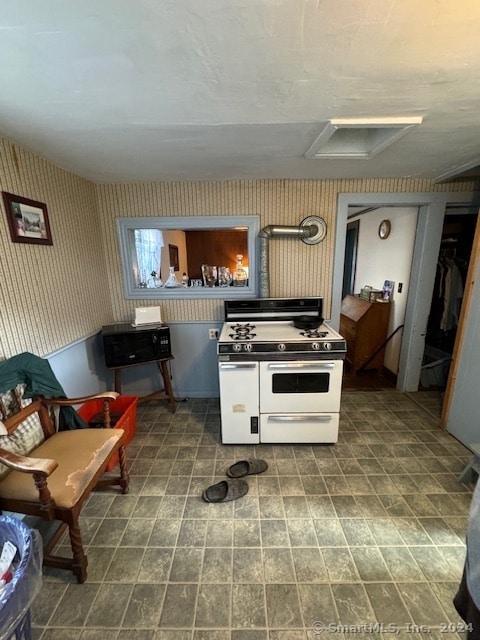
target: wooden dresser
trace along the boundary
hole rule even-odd
[[[340,322],[340,333],[345,338],[347,345],[346,359],[351,371],[355,373],[367,363],[365,369],[381,369],[384,361],[384,347],[369,363],[368,361],[375,352],[387,338],[391,304],[390,302],[371,302],[354,295],[348,295],[342,300]]]

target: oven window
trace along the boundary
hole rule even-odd
[[[330,373],[283,373],[273,374],[272,379],[272,394],[289,394],[312,393],[326,393],[329,391]]]

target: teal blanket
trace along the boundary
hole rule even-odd
[[[30,398],[41,395],[47,398],[65,398],[66,394],[57,379],[47,360],[33,354],[26,352],[12,357],[0,363],[0,393],[7,392],[23,382],[26,386],[23,397]],[[61,407],[59,417],[59,431],[89,427],[72,407]]]

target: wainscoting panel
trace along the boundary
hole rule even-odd
[[[209,340],[209,329],[215,329],[220,333],[223,323],[213,322],[197,322],[177,323],[169,323],[171,332],[172,352],[175,358],[172,362],[173,386],[176,397],[219,397],[219,388],[217,358],[217,340]]]
[[[175,398],[179,399],[200,397],[219,397],[219,389],[216,348],[218,341],[209,339],[209,329],[216,329],[219,333],[223,323],[215,322],[174,322],[169,324],[174,358],[169,364]],[[69,397],[76,397],[114,389],[114,373],[105,367],[102,336],[100,333],[67,346],[47,357],[57,378]],[[149,394],[163,386],[163,381],[157,366],[153,363],[122,369],[122,394],[143,396]]]
[[[99,332],[84,339],[77,341],[58,350],[46,357],[50,364],[54,373],[64,390],[67,397],[79,397],[104,391],[108,388],[113,389],[113,386],[108,387],[109,372],[104,365],[102,337]]]

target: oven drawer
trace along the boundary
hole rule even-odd
[[[339,412],[340,404],[343,369],[343,360],[320,361],[260,362],[260,413],[314,413]]]
[[[260,417],[260,431],[261,435],[260,440],[263,443],[309,443],[332,444],[338,441],[339,413],[326,414],[328,413],[314,414],[289,414],[262,414]]]
[[[219,370],[220,399],[221,411],[221,436],[223,444],[256,444],[260,443],[259,426],[259,418],[258,362],[220,362],[218,366]]]

